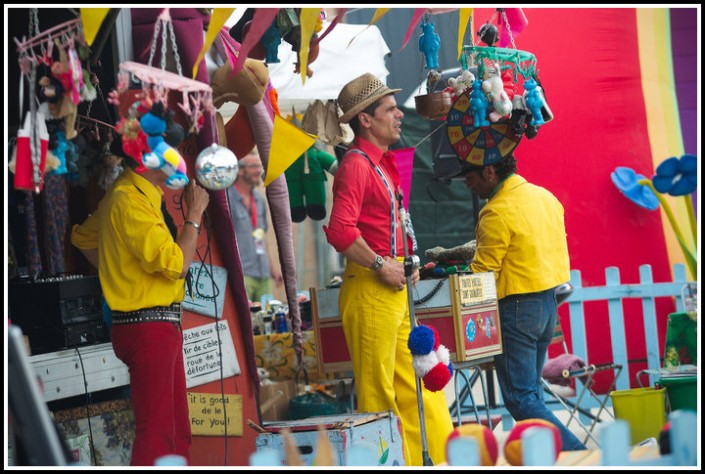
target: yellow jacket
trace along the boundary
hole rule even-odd
[[[480,212],[476,232],[477,249],[470,269],[475,273],[494,271],[499,299],[511,295],[544,291],[570,280],[570,267],[564,219],[564,208],[554,195],[545,189],[527,182],[525,178],[515,174],[510,176],[502,183]]]
[[[99,249],[99,276],[102,290],[109,307],[117,311],[130,311],[157,306],[167,306],[184,299],[184,279],[180,278],[183,266],[183,252],[175,241],[165,223],[161,210],[162,190],[127,168],[102,199],[97,210],[82,224],[73,227],[71,238],[72,244],[81,249]]]

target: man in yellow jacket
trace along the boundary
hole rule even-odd
[[[460,175],[464,175],[466,186],[487,202],[480,212],[476,232],[476,251],[471,267],[472,273],[495,272],[504,353],[494,357],[498,381],[506,407],[516,421],[532,418],[540,418],[555,424],[561,434],[563,450],[579,450],[587,448],[556,417],[544,404],[541,375],[557,318],[555,288],[571,278],[563,206],[552,193],[516,174],[516,159],[511,153],[503,158],[480,166],[462,162]]]

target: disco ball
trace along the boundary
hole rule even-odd
[[[211,190],[220,190],[225,189],[231,185],[237,177],[238,173],[238,160],[235,154],[227,148],[214,144],[205,149],[198,155],[195,165],[195,174],[197,179],[202,186]]]

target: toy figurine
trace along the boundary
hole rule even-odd
[[[523,96],[526,107],[530,112],[532,116],[532,118],[528,125],[539,126],[545,124],[541,110],[544,105],[544,101],[539,87],[537,83],[533,78],[529,78],[524,83],[525,92]]]
[[[426,64],[425,69],[438,69],[438,53],[440,46],[440,37],[435,31],[434,23],[426,21],[421,24],[423,32],[419,38],[419,49],[425,56]]]
[[[473,112],[473,123],[475,127],[487,126],[491,123],[486,119],[488,105],[488,101],[482,88],[482,80],[477,79],[473,82],[472,87],[473,91],[470,95],[470,107]]]
[[[268,29],[264,33],[260,40],[260,43],[263,47],[265,51],[265,62],[268,64],[279,63],[278,52],[279,45],[281,44],[282,39],[275,19]]]

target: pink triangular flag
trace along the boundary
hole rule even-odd
[[[280,9],[262,8],[257,8],[250,23],[250,27],[246,35],[243,39],[240,49],[237,62],[234,67],[230,77],[233,77],[243,68],[244,62],[250,51],[259,41],[265,32],[270,26]]]
[[[415,28],[427,10],[426,8],[416,8],[414,12],[411,22],[408,28],[402,45],[400,51],[404,49],[410,38]]]
[[[403,194],[403,204],[405,209],[408,209],[411,184],[412,178],[413,164],[415,151],[414,147],[394,150],[394,154],[396,158],[396,163],[400,178],[401,187]]]

